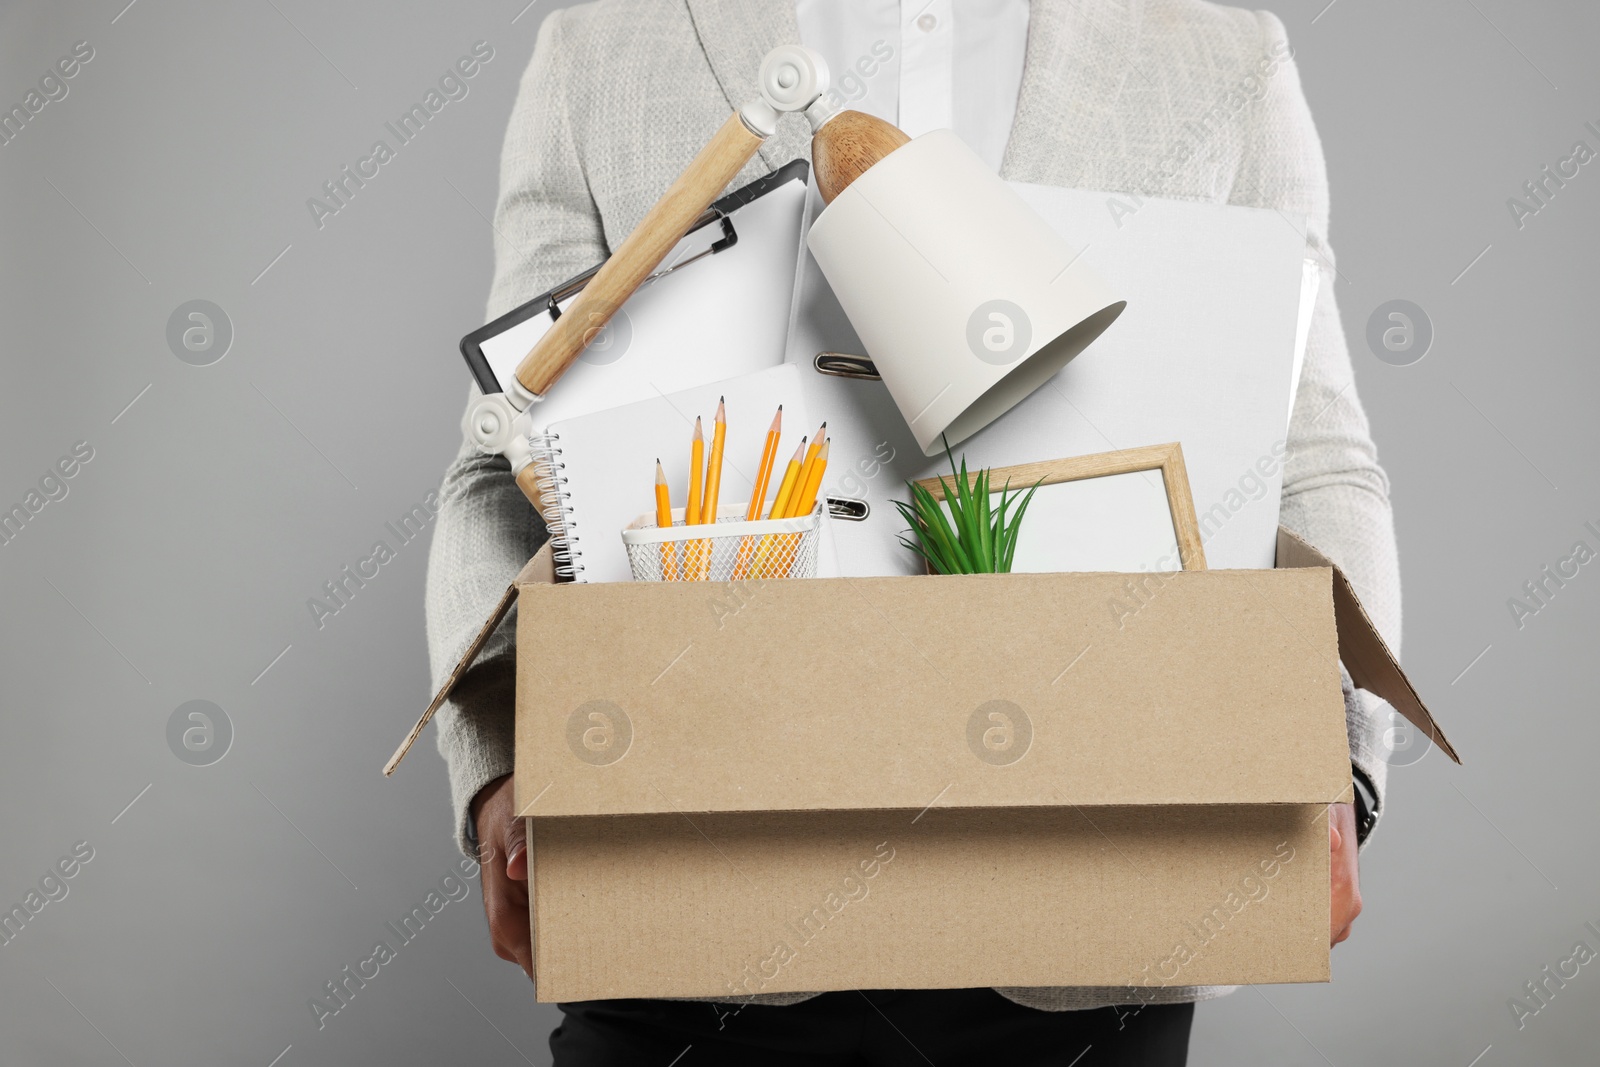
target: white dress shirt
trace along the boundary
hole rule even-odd
[[[1016,111],[1023,70],[1029,14],[1028,0],[795,0],[801,43],[821,53],[831,67],[834,102],[888,120],[913,137],[934,129],[950,128],[998,173]]]

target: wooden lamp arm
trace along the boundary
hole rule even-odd
[[[535,396],[542,395],[559,379],[629,297],[658,266],[689,229],[754,154],[765,138],[750,128],[738,112],[733,113],[593,277],[570,308],[555,321],[519,364],[514,375],[522,387]]]
[[[828,88],[829,73],[823,57],[800,46],[788,45],[772,50],[763,60],[759,74],[760,96],[746,103],[730,116],[588,283],[571,308],[562,314],[519,363],[509,397],[519,410],[542,396],[568,369],[623,304],[653,272],[694,223],[751,158],[765,138],[775,132],[779,112],[810,110]]]

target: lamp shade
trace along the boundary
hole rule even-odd
[[[895,149],[850,183],[816,219],[807,242],[925,456],[970,437],[1032,393],[1102,333],[1127,306],[1080,259],[1079,254],[949,130],[935,130]]]

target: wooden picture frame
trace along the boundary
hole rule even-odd
[[[1198,522],[1180,443],[1172,442],[1123,450],[992,468],[989,477],[991,495],[1000,492],[1008,483],[1014,493],[1037,484],[1045,485],[1148,471],[1160,471],[1183,570],[1204,571],[1207,567]],[[915,481],[938,501],[945,499],[944,487],[952,482],[934,477]],[[977,471],[968,471],[969,488],[975,486]]]

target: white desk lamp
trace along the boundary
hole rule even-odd
[[[975,432],[1029,394],[1103,331],[1124,307],[1030,208],[947,130],[910,141],[889,123],[826,103],[830,73],[821,55],[797,45],[774,48],[761,62],[759,97],[742,105],[701,150],[519,365],[505,393],[484,395],[467,414],[467,428],[482,451],[505,455],[525,495],[539,508],[542,494],[527,440],[535,428],[530,411],[771,135],[781,112],[804,112],[813,130],[813,170],[827,207],[813,227],[809,244],[924,452],[936,452],[943,433],[953,444]]]

